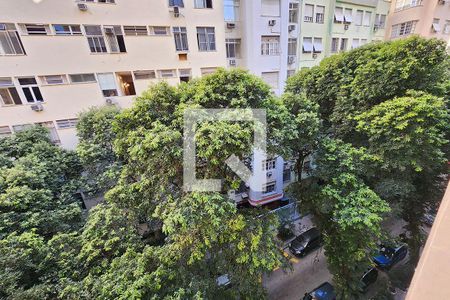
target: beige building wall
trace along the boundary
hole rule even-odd
[[[225,36],[222,1],[213,1],[213,8],[194,8],[194,0],[184,0],[184,6],[179,9],[180,15],[175,18],[173,7],[169,7],[169,0],[117,0],[113,3],[95,3],[87,2],[87,11],[81,11],[74,0],[45,0],[41,1],[21,0],[2,0],[0,4],[0,24],[13,23],[17,29],[26,55],[7,55],[0,49],[0,88],[11,87],[1,81],[11,77],[23,105],[0,105],[0,135],[6,135],[8,127],[13,132],[13,125],[42,122],[53,122],[55,128],[54,133],[65,148],[74,148],[77,141],[73,125],[65,129],[59,128],[55,121],[76,118],[78,113],[91,107],[104,105],[107,99],[121,107],[129,107],[134,96],[127,96],[122,92],[120,80],[116,73],[143,70],[155,71],[155,78],[138,80],[133,75],[133,81],[137,96],[150,85],[163,80],[173,84],[180,83],[180,72],[190,72],[190,77],[197,77],[212,71],[215,67],[226,67],[225,44]],[[123,36],[127,53],[91,53],[86,34],[82,26],[82,35],[57,35],[52,24],[142,26],[158,26],[167,27],[167,35]],[[44,102],[28,103],[18,79],[22,76],[35,76]],[[68,76],[63,84],[48,85],[41,76],[77,74],[90,73],[96,74],[96,82],[72,84]],[[197,27],[214,27],[215,51],[199,51],[197,36]],[[114,73],[118,95],[114,97],[104,97],[98,81],[98,73]],[[176,52],[173,30],[174,26],[186,27],[189,50]],[[48,35],[28,35],[22,24],[48,24]],[[42,104],[43,111],[33,111],[31,107],[36,104]],[[160,70],[173,70],[173,76],[168,72],[161,73]]]
[[[397,1],[392,1],[388,25],[386,32],[386,39],[391,39],[404,37],[413,34],[417,34],[425,37],[442,39],[448,42],[450,37],[450,2],[443,0],[429,1],[431,0],[414,0],[410,1],[404,0],[395,0]],[[408,22],[414,22],[408,26]],[[395,30],[397,24],[398,31]]]

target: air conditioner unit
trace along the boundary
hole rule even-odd
[[[178,6],[174,6],[173,9],[174,9],[173,12],[174,17],[177,18],[180,16],[180,8]]]
[[[229,61],[229,65],[232,66],[236,66],[236,60],[234,59],[230,59]]]
[[[87,11],[88,9],[88,5],[84,3],[77,3],[77,6],[80,11]]]
[[[114,27],[110,26],[104,26],[104,30],[105,34],[112,34],[116,33],[114,31]]]
[[[314,52],[312,56],[314,60],[315,59],[317,58],[317,54],[315,53]]]
[[[115,105],[116,103],[115,99],[111,98],[106,98],[105,101],[107,105]]]
[[[349,24],[345,24],[344,26],[344,30],[348,30],[349,28]]]
[[[291,32],[296,30],[296,25],[289,25],[288,27],[288,31]]]
[[[31,109],[34,111],[39,112],[44,110],[44,106],[41,104],[34,104],[36,105],[31,105]]]
[[[267,172],[266,174],[267,178],[271,178],[273,174],[271,173],[273,172]]]
[[[373,29],[375,33],[379,28],[379,25],[374,25],[374,28]]]
[[[288,57],[288,64],[293,64],[295,61],[295,56],[291,55],[289,56]]]
[[[446,1],[447,0],[439,0],[438,3],[438,4],[443,5],[445,5]]]
[[[234,29],[236,26],[236,24],[234,23],[227,23],[227,28],[230,29]]]
[[[276,20],[269,20],[268,23],[269,26],[275,26],[276,22]]]

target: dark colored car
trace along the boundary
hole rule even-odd
[[[334,289],[334,288],[330,283],[326,282],[325,282],[315,289],[309,293],[306,293],[303,298],[303,300],[334,300],[336,299],[336,295]]]
[[[365,272],[361,278],[361,290],[363,293],[367,291],[369,286],[375,282],[377,282],[376,281],[378,277],[378,270],[375,268],[370,268]]]
[[[295,255],[300,256],[304,256],[313,250],[320,247],[322,243],[321,235],[318,229],[314,227],[304,232],[298,236],[290,243],[289,248],[291,252]]]
[[[384,270],[387,270],[405,258],[408,252],[406,245],[402,245],[397,247],[393,247],[381,246],[381,248],[379,253],[380,254],[372,258],[374,262],[380,269]]]

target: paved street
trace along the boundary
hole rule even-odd
[[[319,249],[303,258],[291,260],[293,267],[293,271],[285,273],[280,269],[276,270],[269,276],[264,278],[263,283],[269,294],[269,299],[285,300],[296,299],[301,299],[305,293],[317,286],[326,281],[331,281],[331,275],[328,270],[326,264],[326,259],[323,254],[323,250]]]

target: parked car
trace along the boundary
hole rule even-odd
[[[381,245],[379,253],[380,254],[372,258],[377,267],[383,270],[387,270],[405,258],[408,252],[407,246],[406,245],[402,245],[394,248],[395,247],[390,247],[382,245]]]
[[[378,271],[376,268],[372,267],[373,268],[369,268],[363,275],[360,280],[361,282],[361,290],[364,294],[368,289],[368,287],[376,281],[378,277]]]
[[[291,252],[295,255],[300,256],[304,256],[313,250],[320,247],[322,244],[322,240],[320,232],[317,228],[314,227],[304,232],[298,236],[290,243],[289,248]]]
[[[306,293],[303,298],[303,300],[334,300],[336,299],[336,295],[334,289],[334,288],[330,283],[326,282],[325,282],[309,293]]]

